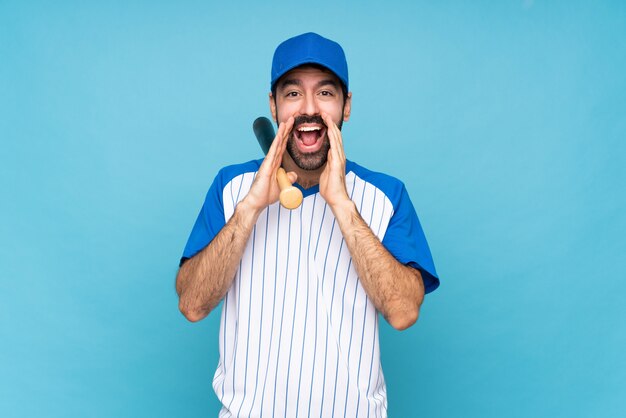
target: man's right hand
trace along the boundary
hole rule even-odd
[[[248,207],[258,213],[259,213],[268,206],[279,200],[280,189],[276,177],[276,173],[282,162],[282,158],[287,144],[288,138],[292,130],[294,122],[294,118],[290,117],[286,122],[280,125],[278,131],[266,156],[257,173],[254,181],[248,193],[244,198],[242,202]],[[295,172],[286,173],[291,181],[294,182],[298,179]]]
[[[294,123],[293,116],[281,126],[263,162],[247,195],[237,206],[233,215],[210,243],[202,250],[186,262],[179,270],[176,281],[176,288],[179,295],[179,308],[188,320],[195,322],[207,316],[209,312],[217,306],[231,285],[243,253],[258,216],[266,207],[278,200],[280,191],[276,178],[276,171],[280,167],[288,138]],[[295,173],[288,173],[291,180],[295,181],[296,177]]]

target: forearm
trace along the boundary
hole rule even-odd
[[[193,322],[203,319],[217,306],[232,284],[239,262],[258,216],[258,211],[253,209],[243,201],[237,207],[232,217],[215,237],[208,246],[183,264],[179,270],[176,280],[176,289],[179,296],[179,308],[186,318]]]
[[[375,306],[395,329],[406,329],[416,321],[419,314],[419,309],[424,297],[424,288],[421,276],[418,270],[404,265],[397,261],[382,244],[362,218],[351,199],[334,206],[333,210],[351,256],[362,286]]]

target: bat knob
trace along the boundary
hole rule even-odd
[[[303,195],[300,189],[294,186],[291,186],[281,190],[279,197],[280,202],[283,207],[290,210],[298,208],[301,204],[303,199]]]
[[[282,167],[279,167],[276,173],[277,180],[280,190],[279,199],[282,206],[286,208],[291,210],[299,207],[303,199],[303,195],[300,189],[292,185],[285,171]]]

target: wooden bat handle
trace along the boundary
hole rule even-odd
[[[291,210],[297,208],[301,205],[303,199],[303,195],[300,189],[292,185],[285,171],[282,167],[279,167],[276,174],[277,180],[281,191],[279,197],[280,202],[282,206],[286,208]]]

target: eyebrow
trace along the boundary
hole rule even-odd
[[[317,83],[316,87],[319,88],[325,86],[330,85],[334,87],[339,90],[340,88],[339,84],[336,80],[332,79],[328,78],[330,79],[321,80],[321,81]]]
[[[278,87],[283,90],[285,87],[292,86],[301,87],[302,85],[301,80],[293,78],[287,78],[282,81]],[[339,84],[335,79],[330,78],[319,81],[316,85],[315,88],[320,88],[329,85],[334,87],[338,90],[340,88]]]
[[[282,89],[288,86],[301,86],[302,84],[300,80],[299,79],[287,78],[282,81],[278,87]]]

